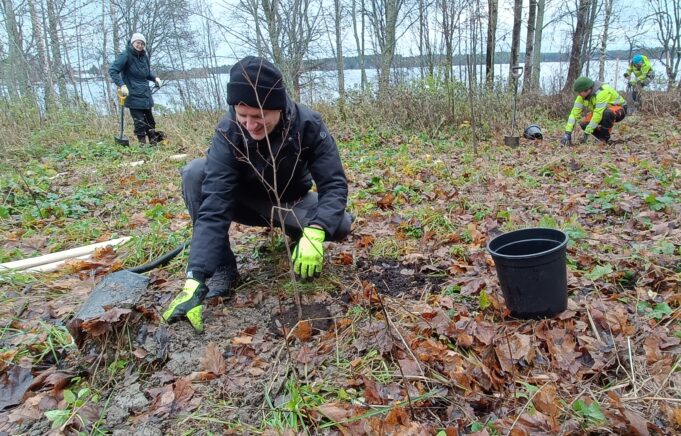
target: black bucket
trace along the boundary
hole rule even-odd
[[[487,248],[494,259],[498,278],[506,304],[513,317],[525,319],[533,319],[556,316],[567,308],[567,279],[566,256],[567,236],[563,231],[546,228],[529,228],[500,235],[489,242]]]

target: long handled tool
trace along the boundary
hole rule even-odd
[[[513,114],[511,130],[511,135],[504,137],[504,143],[508,146],[514,148],[519,145],[519,137],[516,132],[516,113],[517,101],[518,81],[523,71],[523,67],[515,66],[511,68],[511,73],[514,79],[514,85]]]
[[[120,90],[118,90],[117,93],[119,101],[120,111],[120,132],[118,136],[113,136],[116,143],[121,145],[128,146],[130,145],[129,139],[125,136],[124,131],[124,107],[126,96],[121,94]]]

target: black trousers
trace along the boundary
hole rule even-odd
[[[607,142],[609,141],[614,124],[623,120],[627,114],[627,106],[611,106],[604,111],[600,124],[593,130],[593,136],[602,141]],[[591,120],[593,114],[590,113],[580,121],[580,125],[584,130]]]
[[[134,132],[137,137],[140,141],[144,141],[150,129],[155,129],[156,125],[151,109],[137,109],[129,108],[130,113],[134,123]]]

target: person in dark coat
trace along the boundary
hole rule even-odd
[[[134,122],[134,132],[140,143],[145,143],[148,136],[151,143],[156,143],[159,138],[155,129],[156,125],[152,110],[154,104],[151,89],[148,82],[155,82],[157,87],[161,87],[163,81],[151,72],[149,57],[145,49],[146,45],[146,38],[140,33],[134,33],[130,39],[130,43],[110,67],[109,72],[111,78],[118,88],[118,92],[126,98],[125,105],[129,110]]]
[[[186,317],[197,331],[203,331],[202,309],[204,298],[228,296],[238,276],[236,260],[230,246],[228,232],[232,221],[247,225],[282,228],[289,237],[297,241],[292,257],[294,272],[302,279],[312,279],[321,273],[323,262],[323,242],[344,239],[350,232],[352,217],[346,211],[348,184],[336,144],[319,113],[292,101],[287,95],[281,74],[273,64],[263,58],[248,56],[232,66],[228,88],[229,111],[219,123],[206,158],[195,159],[182,169],[183,196],[194,226],[185,285],[163,314],[165,320],[172,323]],[[314,181],[316,192],[310,191]]]

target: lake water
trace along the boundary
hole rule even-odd
[[[315,71],[304,75],[301,101],[308,104],[337,98],[337,74],[333,72],[323,72]],[[198,109],[217,109],[218,105],[215,96],[215,81],[212,77],[182,80],[183,86],[189,86],[191,94],[190,98],[193,106]],[[548,94],[555,93],[561,89],[569,64],[565,62],[542,62],[541,67],[541,89]],[[156,112],[183,110],[183,102],[178,93],[178,81],[170,80],[154,95]],[[107,108],[104,86],[114,86],[100,79],[78,82],[79,92],[87,102],[95,106],[100,112],[105,113]],[[628,65],[628,60],[606,60],[605,82],[619,89],[623,89],[627,86],[623,75]],[[651,85],[651,89],[663,90],[667,87],[664,75],[664,67],[657,60],[650,60],[656,73],[656,79]],[[345,70],[345,90],[358,90],[361,82],[360,70]],[[399,76],[400,80],[407,81],[420,78],[420,70],[416,68],[394,69],[393,76]],[[506,82],[509,72],[509,64],[496,64],[495,69],[495,77]],[[455,78],[467,82],[467,66],[454,66],[453,73]],[[217,78],[223,99],[226,94],[226,86],[229,80],[229,74],[218,74]],[[377,70],[368,68],[367,73],[369,82],[375,90],[377,81]],[[591,61],[589,67],[589,77],[596,77],[598,72],[598,61]],[[476,69],[477,81],[481,80],[484,74],[484,66],[478,65]],[[588,70],[585,65],[584,74]]]

